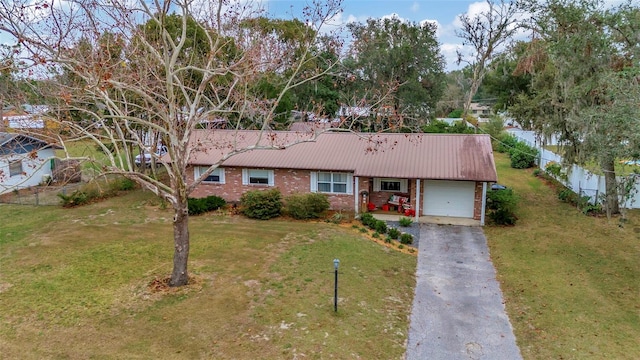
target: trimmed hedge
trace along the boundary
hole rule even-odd
[[[283,206],[281,192],[277,189],[273,189],[271,190],[255,190],[244,193],[241,197],[240,201],[242,209],[242,213],[247,217],[256,219],[267,220],[278,216],[281,214]]]

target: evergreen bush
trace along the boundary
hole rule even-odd
[[[377,232],[381,234],[386,234],[388,229],[386,222],[382,220],[377,220],[379,221],[376,221],[374,230]]]
[[[508,189],[487,192],[487,201],[486,205],[487,209],[487,216],[492,223],[498,225],[515,225],[517,218],[515,211],[517,207],[518,199],[512,189],[508,188]]]
[[[320,218],[323,214],[323,213],[329,209],[330,205],[327,195],[318,193],[308,193],[306,194],[296,194],[289,196],[285,199],[285,212],[290,216],[296,219],[313,219]]]
[[[413,237],[412,235],[407,233],[403,233],[400,237],[400,243],[403,244],[408,245],[413,243]]]
[[[389,228],[388,233],[389,237],[395,240],[399,238],[400,234],[400,232],[398,229],[394,228]]]
[[[210,196],[203,198],[188,198],[188,211],[189,215],[199,215],[207,212],[216,210],[226,205],[226,201],[218,196]]]
[[[538,150],[530,146],[523,142],[518,141],[514,147],[510,149],[509,154],[511,161],[511,167],[517,169],[524,169],[534,167],[536,162],[536,159],[538,155]]]
[[[281,214],[283,206],[281,192],[277,189],[273,189],[271,190],[257,190],[249,191],[243,194],[240,201],[242,207],[242,211],[244,215],[250,218],[265,220],[279,216]]]

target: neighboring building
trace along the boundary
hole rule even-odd
[[[394,194],[408,198],[416,217],[425,215],[470,218],[484,224],[484,208],[488,183],[498,181],[489,135],[433,134],[386,134],[326,132],[321,134],[285,132],[268,132],[219,130],[215,131],[196,131],[190,142],[196,145],[190,157],[187,177],[194,180],[233,149],[243,149],[250,146],[264,147],[237,154],[226,160],[193,191],[192,197],[219,196],[230,202],[238,202],[243,193],[249,190],[279,188],[284,196],[296,193],[319,192],[328,194],[332,210],[365,211],[369,203],[382,208]],[[287,148],[283,146],[297,141],[302,142]]]
[[[324,121],[326,122],[318,121],[307,121],[305,122],[299,121],[292,123],[289,127],[289,131],[301,133],[307,133],[322,132],[328,129],[340,126],[340,121]]]
[[[0,132],[0,194],[19,189],[34,186],[46,181],[52,177],[52,166],[54,155],[54,150],[59,147],[47,143],[34,137],[12,133]]]
[[[3,111],[0,125],[0,129],[35,129],[54,128],[56,127],[51,117],[46,116],[46,112],[48,111],[48,107],[44,105],[32,105],[24,104],[21,109],[12,109],[7,111]]]
[[[472,103],[471,102],[470,107],[471,114],[475,117],[479,119],[483,118],[487,118],[491,116],[492,114],[492,110],[490,106],[485,105],[478,103]]]

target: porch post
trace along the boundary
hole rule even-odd
[[[483,226],[485,225],[485,214],[486,200],[487,186],[487,182],[483,182],[482,197],[482,203],[480,225]]]
[[[415,222],[418,222],[420,210],[420,183],[421,185],[420,179],[416,179],[416,183],[415,210]]]
[[[359,177],[355,176],[354,177],[355,183],[354,187],[355,211],[355,215],[359,214]]]

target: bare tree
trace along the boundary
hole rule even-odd
[[[516,2],[505,0],[496,1],[492,0],[485,0],[489,8],[474,15],[463,14],[459,16],[463,28],[455,33],[463,40],[463,46],[470,46],[470,52],[466,53],[462,50],[458,50],[458,64],[465,63],[471,67],[472,73],[469,88],[466,93],[463,114],[463,120],[469,112],[471,103],[487,72],[491,60],[503,50],[505,45],[518,30],[518,24],[519,8]]]
[[[268,139],[269,146],[281,148],[302,140],[276,139],[269,129],[279,100],[288,90],[330,72],[332,65],[314,72],[304,66],[314,58],[320,27],[339,11],[339,1],[315,1],[307,11],[306,30],[314,36],[304,37],[294,57],[253,29],[241,20],[259,14],[244,2],[173,0],[144,1],[124,0],[98,0],[55,2],[51,0],[0,0],[0,30],[12,35],[19,45],[23,60],[31,63],[31,71],[55,84],[53,96],[58,100],[55,112],[60,114],[61,127],[71,135],[51,134],[56,142],[64,146],[73,141],[91,141],[104,150],[108,159],[100,164],[101,174],[121,174],[167,201],[173,207],[174,253],[170,286],[182,286],[188,283],[189,230],[187,198],[191,191],[221,163],[234,155],[257,147]],[[205,139],[197,143],[190,142],[195,129],[208,121],[224,118],[232,129],[248,122],[256,124],[263,132],[256,143],[239,147],[237,142],[207,144]],[[188,159],[196,147],[214,148],[225,154],[220,161],[213,165],[194,182],[186,181]],[[262,99],[254,86],[265,73],[282,71],[283,64],[287,66],[287,80],[276,98]],[[159,164],[164,171],[161,177],[135,166],[134,159],[140,150],[149,154],[152,162]],[[169,161],[155,152],[159,143],[167,147]]]

